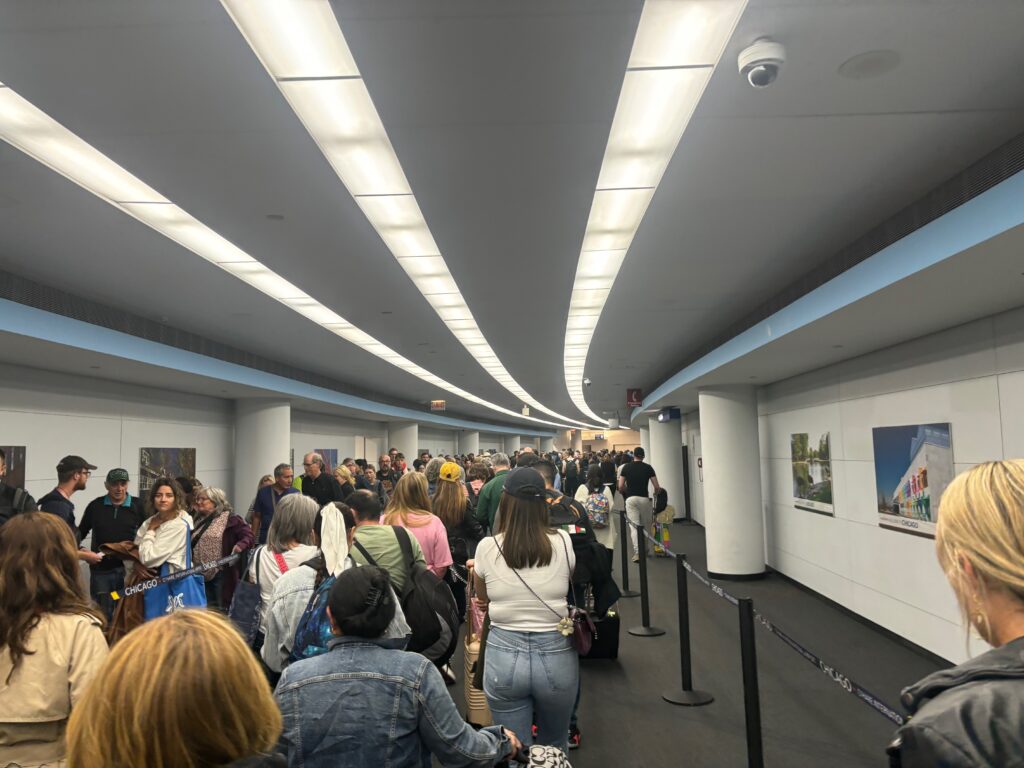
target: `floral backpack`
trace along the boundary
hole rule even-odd
[[[584,502],[584,507],[593,528],[597,529],[608,527],[611,510],[611,504],[606,496],[603,492],[590,493]]]

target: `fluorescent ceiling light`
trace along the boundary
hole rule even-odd
[[[529,416],[485,400],[427,371],[377,340],[307,294],[171,202],[7,87],[0,84],[0,138],[127,214],[329,331],[429,383],[474,403],[518,420],[559,427],[566,424]]]
[[[294,4],[276,0],[221,0],[223,6],[378,234],[447,327],[486,371],[521,401],[541,411],[577,425],[594,426],[560,414],[537,401],[506,370],[480,330],[429,229],[328,0],[303,0]],[[411,257],[431,257],[429,264],[419,265]],[[600,247],[628,247],[627,243]],[[600,242],[622,242],[608,238]]]
[[[674,152],[745,7],[747,0],[645,0],[612,124],[583,241],[570,302],[563,359],[566,385],[573,403],[585,414],[606,424],[586,403],[582,379],[594,332],[621,265]]]

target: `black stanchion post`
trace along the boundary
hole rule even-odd
[[[692,689],[692,670],[691,663],[688,607],[688,589],[686,563],[686,555],[676,554],[679,636],[681,672],[681,689],[672,689],[662,694],[663,699],[671,703],[686,706],[701,706],[713,702],[714,698],[709,692]]]
[[[666,630],[656,627],[650,626],[649,596],[648,591],[646,547],[646,540],[643,529],[637,530],[639,550],[640,593],[641,603],[642,625],[628,629],[629,634],[636,636],[647,637],[664,635]]]
[[[622,570],[622,581],[621,598],[627,598],[637,597],[640,593],[629,588],[629,540],[628,523],[624,509],[620,514],[620,546]]]
[[[763,768],[764,764],[756,653],[756,643],[752,600],[748,598],[741,598],[738,605],[739,615],[740,636],[748,760],[748,768]]]

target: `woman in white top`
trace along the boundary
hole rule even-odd
[[[147,568],[158,570],[165,562],[168,566],[168,573],[185,570],[193,521],[191,517],[185,510],[185,495],[179,484],[171,478],[161,477],[154,482],[146,500],[146,507],[150,515],[139,528],[134,542],[139,550],[139,559]]]
[[[249,566],[247,580],[260,585],[261,605],[259,634],[255,642],[255,651],[260,652],[266,628],[267,610],[277,582],[284,573],[312,559],[319,553],[313,542],[314,521],[320,508],[315,499],[301,494],[287,494],[277,502],[277,508],[268,531],[267,544],[257,549]]]
[[[607,514],[604,527],[598,525],[593,516],[591,518],[591,525],[598,542],[610,550],[614,550],[617,539],[618,526],[616,525],[617,517],[614,513],[614,496],[612,490],[604,484],[602,470],[598,464],[592,463],[589,467],[585,483],[579,486],[575,495],[575,500],[581,503],[591,516],[591,506],[597,507],[592,501],[588,506],[588,500],[592,496],[602,496],[607,500],[606,511],[602,510],[601,514]]]
[[[495,720],[519,735],[529,747],[532,723],[537,722],[537,742],[566,751],[570,720],[577,693],[579,671],[577,654],[564,630],[571,632],[566,601],[575,560],[571,540],[566,532],[551,530],[542,475],[532,468],[517,468],[507,476],[498,511],[498,529],[495,536],[481,540],[474,563],[477,596],[487,603],[491,626],[486,645],[484,691]]]

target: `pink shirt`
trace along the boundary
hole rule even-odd
[[[437,516],[427,513],[415,513],[410,515],[411,519],[418,523],[429,516],[429,522],[425,525],[416,525],[404,526],[418,541],[422,549],[427,566],[439,577],[443,577],[448,567],[453,564],[453,560],[448,541],[447,531],[442,521]],[[396,524],[401,525],[399,520]]]

